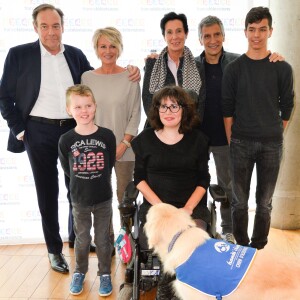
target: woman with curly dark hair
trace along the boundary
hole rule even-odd
[[[205,135],[199,130],[195,128],[198,124],[199,118],[195,108],[195,104],[188,93],[178,86],[166,86],[154,94],[152,105],[149,115],[149,121],[152,127],[146,129],[137,136],[132,142],[132,147],[136,157],[134,180],[136,187],[140,190],[144,197],[144,201],[140,210],[146,212],[151,206],[161,202],[169,203],[179,208],[186,210],[198,223],[205,231],[206,225],[209,221],[209,214],[206,203],[206,199],[202,199],[205,194],[210,182],[210,176],[208,170],[208,141]]]
[[[189,93],[179,86],[165,86],[155,93],[149,113],[149,121],[152,128],[147,128],[132,140],[132,147],[135,154],[135,161],[134,182],[137,188],[143,195],[143,202],[140,207],[139,215],[142,228],[146,220],[146,214],[151,206],[163,202],[171,204],[184,210],[193,217],[197,225],[206,231],[210,218],[207,206],[206,191],[210,182],[210,177],[208,169],[208,139],[200,130],[196,128],[199,122],[199,116],[196,110],[196,106]],[[173,299],[172,294],[171,282],[173,278],[163,273],[159,282],[157,295],[157,299]],[[142,248],[148,246],[141,243]]]

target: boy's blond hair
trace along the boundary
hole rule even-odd
[[[96,102],[92,91],[88,86],[81,84],[76,84],[76,85],[69,87],[66,91],[66,106],[69,107],[70,105],[71,99],[70,99],[72,94],[89,97],[87,96],[90,96],[91,97],[94,104],[96,104]]]

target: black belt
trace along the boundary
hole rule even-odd
[[[41,117],[33,116],[29,116],[29,118],[30,120],[38,122],[47,124],[56,125],[61,127],[66,126],[74,126],[75,124],[75,120],[73,118],[67,119],[50,119]]]

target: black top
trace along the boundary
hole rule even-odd
[[[210,141],[210,146],[223,146],[228,144],[225,131],[222,110],[222,97],[221,93],[222,79],[223,72],[222,70],[221,63],[215,64],[210,64],[205,61],[205,70],[206,90],[205,109],[203,121],[201,125],[202,131],[209,137]]]
[[[290,65],[284,61],[273,63],[269,61],[269,56],[260,60],[253,60],[244,54],[228,65],[225,69],[222,84],[222,95],[223,99],[222,104],[224,117],[233,117],[234,121],[232,127],[232,138],[262,141],[279,142],[283,141],[283,129],[282,120],[289,120],[293,107],[293,98],[294,98],[292,69]]]
[[[83,206],[91,206],[112,199],[111,175],[115,160],[116,152],[116,141],[113,132],[107,128],[99,127],[97,131],[93,134],[84,136],[80,135],[73,129],[62,135],[59,141],[59,156],[63,170],[70,179],[71,202]]]
[[[183,207],[198,185],[207,190],[210,182],[210,176],[208,170],[208,138],[199,130],[195,130],[189,133],[184,134],[182,140],[173,145],[168,145],[160,141],[152,128],[148,128],[139,134],[132,142],[132,147],[136,156],[134,178],[135,185],[144,180],[148,183],[150,187],[158,196],[162,201],[173,205],[179,208]],[[205,195],[193,212],[193,218],[200,218],[207,222],[211,221],[208,213],[206,197]],[[145,198],[143,204],[148,210],[151,205]]]

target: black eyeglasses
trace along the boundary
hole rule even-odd
[[[180,105],[172,104],[169,106],[162,104],[159,107],[158,105],[158,109],[160,113],[166,113],[168,109],[169,109],[171,113],[176,113],[180,110],[181,106]]]

